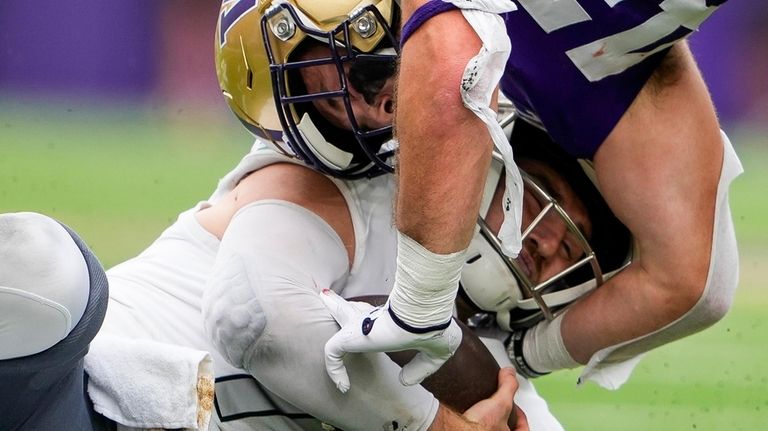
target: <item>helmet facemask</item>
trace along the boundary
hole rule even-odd
[[[564,311],[573,302],[601,285],[607,277],[606,272],[614,273],[626,264],[629,247],[628,233],[622,225],[619,230],[605,220],[605,216],[595,216],[596,211],[607,211],[607,207],[599,206],[594,203],[585,204],[593,227],[592,238],[588,239],[571,216],[547,187],[545,183],[521,170],[526,195],[535,198],[541,209],[528,226],[524,226],[523,236],[523,250],[516,260],[504,255],[500,241],[487,222],[486,217],[498,184],[503,183],[501,179],[503,164],[499,157],[495,157],[488,178],[474,236],[471,241],[461,279],[461,297],[467,302],[479,321],[488,322],[488,315],[495,317],[495,323],[503,329],[509,330],[531,326],[544,319],[551,320]],[[534,233],[548,219],[563,225],[569,238],[569,255],[573,257],[568,265],[558,269],[556,274],[539,275],[539,270],[533,270],[535,262],[527,250],[531,250],[529,242],[534,240]],[[593,245],[596,236],[599,238],[614,234],[625,256],[619,259],[598,259],[599,253]],[[582,202],[586,199],[573,184],[573,176],[565,174],[564,178]],[[603,228],[609,225],[611,232],[606,232]],[[541,162],[547,164],[546,160],[535,158]],[[557,173],[562,173],[562,169],[554,169]]]
[[[395,36],[379,10],[373,4],[357,9],[331,31],[320,30],[297,9],[288,3],[280,3],[267,10],[261,20],[261,29],[268,60],[274,99],[285,140],[296,155],[313,168],[330,175],[348,179],[374,176],[393,171],[392,164],[394,145],[382,145],[392,137],[392,124],[371,130],[361,128],[352,108],[349,90],[351,85],[365,96],[370,95],[376,85],[393,75],[399,50]],[[327,91],[310,93],[303,84],[300,74],[302,70],[322,65],[333,65],[338,76],[338,87]],[[307,35],[302,44],[318,44],[326,47],[327,56],[305,60],[295,60],[302,47],[298,46],[286,62],[277,53],[284,38],[298,31]],[[352,130],[342,129],[326,119],[314,108],[313,102],[335,98],[345,111]],[[363,37],[379,27],[385,34],[374,51],[367,53],[356,48],[351,39]],[[374,72],[357,80],[361,70]]]

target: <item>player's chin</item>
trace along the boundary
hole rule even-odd
[[[463,336],[462,343],[452,358],[447,361],[437,372],[424,380],[421,385],[434,394],[439,401],[458,412],[463,412],[476,403],[491,396],[497,389],[499,366],[491,354],[473,331],[460,322],[458,322],[462,330]],[[401,367],[412,359],[417,351],[410,350],[399,352],[391,352],[387,353],[391,359]],[[382,305],[387,301],[387,296],[363,296],[348,299],[365,302],[375,305]]]

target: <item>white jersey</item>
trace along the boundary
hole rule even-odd
[[[277,162],[289,160],[257,142],[252,149],[231,172],[222,179],[211,197],[179,215],[177,220],[168,228],[140,255],[107,270],[110,286],[110,305],[101,332],[179,344],[210,351],[210,346],[202,329],[201,312],[201,298],[219,248],[220,240],[202,227],[195,218],[195,213],[216,203],[250,172]],[[369,180],[343,181],[333,179],[347,201],[354,227],[356,241],[355,260],[349,275],[338,292],[346,297],[388,293],[395,269],[394,255],[396,248],[392,214],[394,176],[386,175]],[[222,360],[216,360],[217,375],[222,375],[227,368]]]
[[[211,342],[205,331],[202,313],[203,296],[220,248],[220,240],[204,229],[196,220],[195,213],[214,204],[229,192],[249,173],[271,164],[290,160],[258,142],[236,167],[221,180],[211,197],[179,215],[177,221],[164,231],[158,239],[139,255],[107,271],[110,284],[110,302],[101,333],[169,343],[209,352],[213,359],[216,382],[216,395],[209,429],[236,430],[313,430],[332,429],[267,389],[247,372],[228,363]],[[392,207],[394,191],[394,175],[384,175],[372,179],[349,181],[333,179],[347,202],[354,229],[355,239],[354,261],[350,270],[331,287],[344,297],[387,294],[391,287],[395,271],[396,241]],[[533,400],[528,417],[551,417],[545,404],[532,387],[520,385],[525,391],[524,398]],[[413,389],[409,396],[413,397],[412,405],[431,411],[423,414],[433,418],[437,402],[426,398],[421,389]],[[302,370],[295,370],[292,380],[302,380]],[[366,412],[360,411],[360,424],[365,423]],[[306,353],[321,358],[323,351]],[[338,407],[329,401],[328,412]],[[371,408],[379,409],[386,399]],[[560,429],[558,425],[539,429]],[[316,394],[314,398],[322,400],[325,396]],[[307,392],[321,389],[308,387]]]

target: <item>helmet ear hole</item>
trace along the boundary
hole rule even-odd
[[[246,83],[246,87],[249,91],[253,89],[253,73],[252,69],[248,68],[247,71]]]
[[[471,241],[467,253],[468,258],[462,270],[460,283],[464,288],[465,296],[479,309],[489,312],[505,311],[517,307],[518,303],[523,297],[516,277],[506,264],[504,259],[491,245],[486,238],[481,235],[475,235]]]
[[[384,107],[385,111],[389,114],[394,114],[395,109],[394,100],[390,99],[385,102],[385,106]]]

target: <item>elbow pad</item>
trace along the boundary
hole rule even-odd
[[[204,293],[202,308],[205,330],[218,351],[234,366],[247,369],[257,344],[264,334],[272,319],[288,319],[292,316],[270,315],[269,310],[279,309],[274,303],[287,300],[281,298],[309,292],[315,295],[323,288],[328,287],[347,270],[347,255],[335,231],[318,216],[304,208],[286,201],[266,200],[253,203],[240,209],[232,219],[222,239],[215,263]]]
[[[326,374],[323,345],[340,328],[318,296],[322,288],[339,290],[349,272],[347,253],[335,231],[318,216],[303,207],[284,201],[267,200],[253,203],[240,210],[233,218],[222,239],[212,276],[207,285],[202,304],[205,329],[217,349],[227,361],[251,374],[270,395],[324,422],[346,430],[365,429],[386,429],[396,424],[397,429],[426,430],[436,414],[438,401],[421,386],[403,387],[398,380],[400,368],[384,354],[351,354],[344,360],[352,378],[367,383],[352,388],[348,394],[341,394]]]

